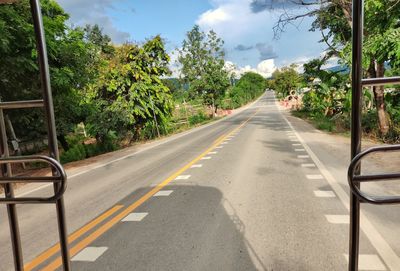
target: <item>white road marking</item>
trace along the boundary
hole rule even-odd
[[[310,180],[319,180],[323,179],[323,176],[319,174],[313,174],[309,175],[306,175],[306,178]]]
[[[168,196],[174,191],[172,190],[162,190],[158,191],[156,194],[152,195],[155,197],[164,196]]]
[[[292,146],[301,146],[303,145],[299,143],[296,143],[292,144]]]
[[[303,159],[311,157],[308,155],[298,155],[297,158]]]
[[[329,223],[336,224],[349,224],[349,215],[325,215],[326,218]]]
[[[149,214],[146,212],[139,212],[135,213],[131,213],[121,220],[123,222],[137,222],[142,220]]]
[[[196,165],[192,165],[191,168],[201,168],[202,166],[202,164],[194,164]]]
[[[217,154],[219,152],[215,151],[211,151],[213,152],[209,152],[208,154]]]
[[[367,270],[382,271],[387,270],[386,268],[379,257],[375,254],[360,254],[359,257],[359,270]],[[347,263],[348,261],[348,255],[346,254],[344,254],[344,258],[345,256]],[[394,270],[396,269],[391,269]]]
[[[192,176],[190,175],[182,175],[178,176],[174,179],[177,180],[186,180],[190,178]]]
[[[214,148],[218,149],[222,149],[224,147],[222,146],[218,146]]]
[[[223,142],[220,144],[228,144],[228,142]]]
[[[97,260],[108,248],[109,247],[86,247],[71,259],[71,261],[78,261],[93,262]]]
[[[212,158],[213,157],[207,156],[203,157],[202,156],[201,160],[208,160]]]
[[[226,117],[190,130],[181,133],[166,139],[159,142],[153,145],[148,146],[133,153],[102,163],[100,163],[94,166],[89,166],[89,168],[81,171],[74,174],[69,175],[67,171],[69,181],[70,180],[76,177],[87,173],[93,170],[95,170],[125,159],[135,156],[141,153],[170,142],[204,129],[210,126],[212,126],[233,117],[256,104],[264,95],[261,95],[257,100],[252,103],[241,108],[234,113]],[[53,186],[50,182],[49,184],[45,184],[27,191],[19,193],[20,192],[16,191],[16,196],[22,197],[48,187]],[[237,134],[242,129],[238,129],[234,134]],[[0,193],[0,197],[4,197],[4,193]]]
[[[289,141],[294,142],[299,142],[299,140],[297,139],[292,139]]]
[[[390,270],[399,270],[400,262],[400,258],[394,251],[365,215],[362,210],[360,214],[361,222],[361,229],[365,234],[369,240]],[[304,147],[310,155],[312,159],[323,175],[343,204],[348,211],[350,210],[350,198],[338,182],[310,148],[299,134],[295,132]],[[291,128],[294,129],[291,123],[282,115],[283,117]]]
[[[296,152],[301,152],[305,151],[305,149],[295,149]]]
[[[336,197],[336,196],[333,191],[327,191],[319,190],[315,190],[317,191],[313,191],[316,197],[332,198]]]
[[[316,167],[315,164],[311,163],[306,163],[308,164],[302,164],[301,166],[305,168],[311,168]]]

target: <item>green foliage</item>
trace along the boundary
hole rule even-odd
[[[230,84],[229,74],[224,68],[225,60],[224,62],[223,40],[218,37],[215,32],[211,30],[207,34],[201,31],[198,25],[195,25],[191,31],[187,33],[186,39],[183,41],[183,45],[178,59],[182,66],[182,73],[184,78],[184,82],[189,84],[189,90],[193,97],[198,96],[202,97],[204,103],[215,107],[215,111],[220,106],[226,90]]]
[[[237,108],[255,99],[261,95],[265,90],[266,86],[266,82],[265,78],[258,74],[253,72],[248,72],[243,75],[232,89],[228,92],[228,96],[230,99],[232,108]]]
[[[301,85],[302,81],[302,79],[298,72],[295,70],[295,66],[291,65],[293,66],[287,67],[285,67],[281,69],[278,69],[273,73],[272,78],[273,78],[271,83],[272,89],[274,89],[280,97],[285,97],[289,95],[290,91],[295,90]]]
[[[100,72],[99,80],[89,88],[87,94],[87,104],[92,108],[92,113],[89,117],[88,122],[88,129],[91,134],[101,141],[104,136],[110,131],[117,131],[122,134],[125,131],[133,131],[135,139],[139,139],[141,131],[149,121],[153,121],[155,116],[159,124],[163,125],[171,114],[172,106],[171,94],[168,88],[163,83],[160,78],[170,73],[168,67],[169,56],[166,53],[162,39],[158,35],[141,46],[134,44],[126,44],[116,49],[115,56],[103,68]]]
[[[95,45],[85,38],[85,31],[79,28],[67,27],[67,21],[69,17],[55,1],[43,0],[41,2],[50,69],[52,91],[53,91],[57,131],[59,136],[72,132],[76,125],[85,119],[85,110],[79,105],[83,95],[80,90],[93,80],[96,75],[97,55],[93,49]],[[10,5],[2,5],[0,9],[0,79],[1,99],[6,101],[36,99],[41,98],[37,55],[32,22],[28,0],[22,0]],[[43,137],[44,132],[43,115],[40,110],[23,111],[11,111],[10,116],[18,137],[30,140]],[[102,32],[98,31],[97,35],[101,36]]]
[[[200,112],[195,115],[190,116],[189,119],[189,123],[192,127],[193,126],[197,124],[201,123],[209,119],[204,113],[205,112]]]
[[[87,156],[85,147],[81,144],[77,144],[69,149],[68,151],[63,152],[60,156],[61,163],[65,164],[66,163],[79,160],[85,159]]]

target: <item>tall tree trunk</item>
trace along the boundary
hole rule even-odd
[[[389,132],[389,124],[388,117],[386,111],[384,97],[384,86],[374,86],[373,89],[375,102],[377,110],[378,120],[379,127],[381,135],[384,136]],[[384,75],[385,68],[384,67],[384,63],[376,63],[375,67],[376,71],[376,77],[383,77]]]

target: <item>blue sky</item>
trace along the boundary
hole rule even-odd
[[[295,63],[301,64],[308,60],[319,56],[325,48],[323,44],[317,42],[321,37],[319,32],[308,32],[313,18],[307,18],[295,26],[288,26],[285,31],[278,40],[273,38],[273,27],[282,11],[281,7],[286,0],[129,0],[59,0],[60,5],[71,15],[70,22],[75,25],[80,25],[88,23],[97,23],[103,28],[104,32],[111,36],[114,42],[119,43],[126,41],[142,42],[147,38],[159,34],[166,40],[168,52],[172,53],[175,49],[180,47],[187,31],[197,24],[205,31],[212,29],[225,41],[226,60],[235,65],[237,70],[245,71],[250,70],[257,71],[267,76],[276,68]],[[297,7],[288,5],[285,9],[292,13],[304,12]]]

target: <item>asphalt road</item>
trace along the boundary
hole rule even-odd
[[[185,134],[178,135],[97,165],[93,168],[73,173],[65,197],[69,230],[72,234],[72,270],[347,270],[346,256],[348,247],[348,190],[345,177],[348,160],[346,143],[335,146],[329,143],[330,137],[317,132],[304,122],[289,116],[277,108],[273,94],[269,92],[256,103],[231,117]],[[400,220],[398,207],[382,208],[365,207],[360,250],[361,257],[360,270],[400,270],[398,235],[397,231]],[[48,249],[58,241],[54,207],[50,206],[19,206],[19,212],[25,260],[28,270],[60,270],[59,256]],[[13,270],[5,208],[0,209],[0,270]],[[50,194],[51,188],[35,188],[31,195]]]

